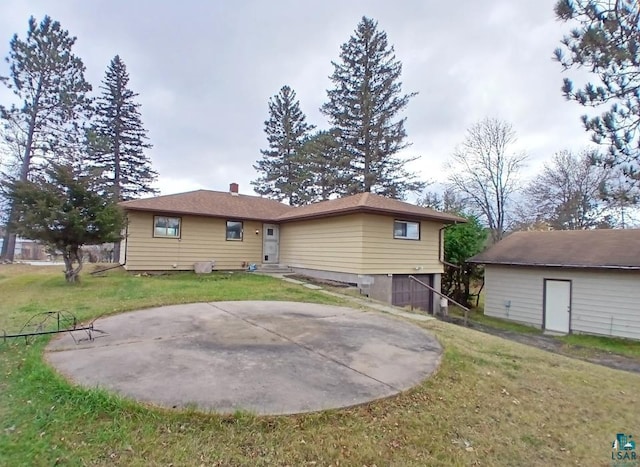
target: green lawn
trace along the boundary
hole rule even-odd
[[[0,466],[103,465],[150,466],[163,465],[290,465],[403,466],[446,465],[610,465],[611,444],[617,432],[638,433],[640,375],[616,371],[549,353],[439,321],[422,324],[434,332],[446,349],[442,364],[437,374],[417,387],[398,396],[352,408],[296,416],[258,417],[243,412],[224,416],[162,410],[130,402],[104,392],[72,387],[41,360],[44,339],[29,347],[20,342],[0,345]],[[260,299],[306,301],[341,304],[341,300],[298,286],[251,274],[217,274],[199,277],[189,274],[154,277],[137,277],[115,272],[103,277],[84,276],[80,286],[67,286],[58,270],[0,265],[0,329],[13,330],[37,311],[65,309],[84,319],[115,312],[165,304],[209,300]]]
[[[587,335],[583,334],[571,334],[566,336],[559,336],[554,338],[565,344],[564,348],[568,353],[579,356],[587,356],[593,352],[604,352],[617,354],[633,358],[640,358],[640,341],[613,337]],[[542,330],[535,327],[517,323],[510,321],[485,315],[483,310],[484,304],[484,294],[481,294],[480,305],[478,308],[471,309],[469,313],[469,320],[492,328],[497,329],[516,332],[524,334],[542,334]],[[456,316],[463,316],[464,312],[455,305],[450,308],[450,313]]]
[[[521,324],[514,322],[488,316],[484,314],[481,308],[474,308],[469,311],[468,316],[469,321],[478,323],[497,329],[528,334],[542,334],[541,330],[535,327]],[[464,312],[456,306],[449,307],[450,314],[460,317],[464,316]]]
[[[607,337],[577,334],[570,334],[570,335],[558,337],[558,339],[570,346],[576,346],[588,350],[594,349],[599,351],[618,354],[634,358],[640,359],[640,341],[618,338],[611,338]]]

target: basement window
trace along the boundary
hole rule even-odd
[[[226,221],[226,240],[235,241],[242,241],[243,237],[243,223],[240,221]]]
[[[180,236],[181,218],[177,217],[154,216],[154,237],[160,237],[179,238]]]
[[[394,223],[394,238],[399,239],[420,240],[420,223],[418,222],[395,220]]]

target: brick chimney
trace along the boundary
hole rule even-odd
[[[238,183],[233,182],[235,183],[230,183],[230,187],[229,190],[232,195],[238,195],[239,186]]]

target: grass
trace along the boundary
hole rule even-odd
[[[584,357],[588,356],[596,352],[603,352],[616,354],[632,358],[640,358],[640,341],[614,337],[597,336],[582,334],[571,334],[564,336],[552,337],[565,344],[564,350],[569,354]],[[542,334],[542,330],[538,328],[485,315],[483,311],[484,303],[484,294],[481,293],[479,307],[470,310],[469,315],[469,320],[491,328],[525,334]],[[460,317],[464,315],[463,311],[456,306],[452,306],[449,310],[450,314]]]
[[[171,465],[318,465],[395,466],[430,465],[609,465],[614,434],[638,430],[640,376],[613,370],[549,353],[439,321],[430,321],[423,325],[436,334],[445,349],[442,365],[434,376],[417,387],[398,396],[347,409],[294,416],[258,417],[242,411],[229,415],[205,415],[190,411],[176,412],[147,407],[99,390],[85,390],[70,385],[42,361],[43,339],[28,347],[21,343],[0,346],[0,465],[115,465],[148,466]],[[157,277],[133,277],[118,272],[102,278],[85,276],[78,287],[67,287],[58,271],[0,265],[0,329],[12,326],[37,311],[64,308],[85,318],[137,308],[199,300],[248,299],[299,300],[339,304],[333,297],[266,277],[243,274],[198,277],[188,274]]]
[[[488,316],[484,314],[482,308],[475,308],[470,310],[468,316],[469,320],[493,328],[527,334],[540,334],[543,332],[540,329],[522,324]],[[456,306],[449,306],[449,314],[460,317],[464,316],[464,311]]]
[[[570,335],[558,337],[558,339],[570,346],[576,346],[588,349],[617,354],[640,359],[640,341],[618,338],[613,338],[598,336],[579,334],[568,334]]]
[[[0,266],[0,295],[2,299],[0,306],[0,329],[18,329],[36,312],[65,310],[72,313],[82,320],[132,310],[172,304],[188,303],[198,301],[245,300],[253,299],[264,300],[314,301],[321,303],[343,303],[337,299],[318,292],[310,292],[306,289],[280,282],[275,288],[273,278],[246,273],[219,273],[197,276],[191,273],[176,273],[165,275],[130,275],[121,270],[110,271],[104,276],[83,275],[80,284],[70,286],[65,283],[62,273],[54,267],[32,267],[20,265]]]

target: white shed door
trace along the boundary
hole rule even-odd
[[[571,282],[563,280],[550,280],[548,279],[544,281],[545,287],[545,301],[544,305],[545,319],[545,329],[552,331],[564,333],[568,333],[570,329],[571,293]]]
[[[279,229],[278,225],[272,224],[263,224],[263,263],[279,263]]]

